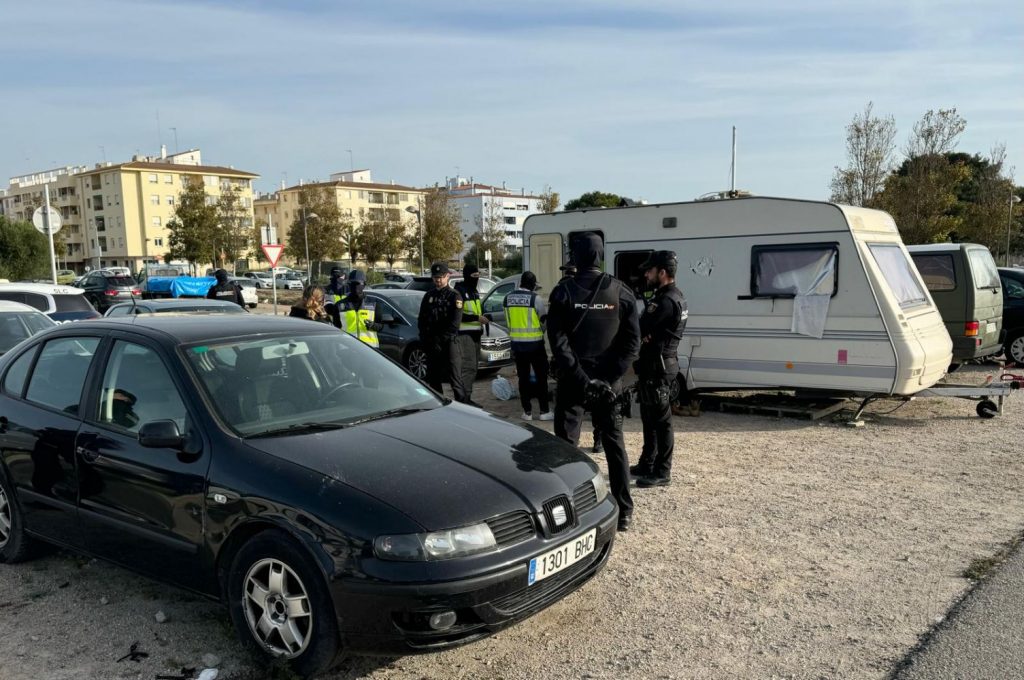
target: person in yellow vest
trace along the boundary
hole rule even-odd
[[[531,398],[536,397],[540,408],[539,421],[553,421],[554,415],[549,411],[548,372],[548,359],[544,344],[544,330],[542,325],[547,315],[544,299],[536,293],[536,275],[529,271],[522,273],[520,286],[505,297],[503,303],[508,324],[512,350],[518,376],[520,397],[523,408],[522,420],[533,421]],[[530,381],[532,371],[535,381]]]
[[[472,399],[472,390],[477,371],[477,361],[483,330],[490,322],[482,313],[482,302],[477,289],[480,275],[477,265],[467,264],[463,270],[463,280],[455,284],[454,288],[463,300],[462,315],[457,339],[463,359],[461,367],[468,405],[478,406]]]
[[[383,328],[382,324],[375,322],[375,303],[365,300],[365,289],[366,277],[362,270],[355,269],[350,272],[348,279],[348,295],[337,304],[337,321],[340,328],[370,346],[375,348],[379,347],[377,332]]]

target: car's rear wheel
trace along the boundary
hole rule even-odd
[[[257,535],[244,545],[234,557],[227,579],[229,608],[236,631],[243,643],[266,656],[285,660],[292,669],[305,678],[328,670],[338,657],[341,649],[336,614],[323,576],[313,560],[298,543],[284,532],[272,530]]]
[[[421,346],[415,345],[407,351],[404,363],[409,372],[421,380],[425,380],[427,376],[427,353]]]
[[[1024,365],[1024,334],[1019,334],[1010,337],[1005,346],[1005,350],[1007,357],[1019,365]]]
[[[23,520],[17,501],[3,471],[0,471],[0,563],[16,563],[26,560],[30,555],[31,541],[24,531]]]

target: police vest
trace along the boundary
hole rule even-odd
[[[342,329],[346,332],[368,345],[375,348],[379,348],[379,340],[376,332],[368,328],[368,325],[375,322],[375,304],[366,300],[359,309],[346,305],[341,311]]]
[[[471,292],[463,285],[456,285],[455,290],[463,297],[463,306],[462,311],[463,317],[460,323],[459,332],[465,332],[482,333],[482,325],[478,318],[482,315],[482,304],[479,295],[476,291]],[[476,315],[478,319],[469,321],[465,320],[465,315]]]
[[[219,284],[215,286],[215,299],[233,302],[237,302],[235,287],[230,283],[222,285]]]
[[[506,296],[503,303],[505,307],[510,337],[513,343],[539,342],[543,340],[543,332],[539,315],[534,307],[537,294],[535,292],[515,291]]]
[[[575,279],[571,279],[562,284],[568,296],[569,311],[568,332],[570,346],[580,359],[599,357],[610,347],[619,330],[619,308],[622,284],[611,276],[605,275],[592,284],[598,287],[595,295],[593,288],[581,286]]]

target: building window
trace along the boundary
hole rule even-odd
[[[162,221],[160,216],[154,216],[152,219],[152,225],[156,227],[160,227],[162,225]]]
[[[91,209],[92,206],[90,197],[89,199],[88,197],[86,200],[86,203],[87,209]]]
[[[363,199],[365,199],[365,192],[363,191],[359,191],[358,194],[358,198],[362,200]]]
[[[105,174],[104,175],[104,183],[107,185],[111,184],[110,183],[111,176],[109,173]]]
[[[157,183],[158,181],[158,175],[155,173],[151,173],[148,175],[148,179],[149,183]]]
[[[97,232],[101,232],[105,231],[105,218],[97,216],[95,220],[95,224]]]
[[[368,199],[370,203],[380,204],[384,203],[384,196],[383,192],[369,192],[369,199]]]
[[[151,195],[151,204],[157,206],[161,205],[160,204],[160,199],[159,195],[156,194],[152,194],[154,195]]]
[[[101,252],[106,251],[107,249],[107,242],[105,237],[99,237],[97,240]]]
[[[124,240],[123,238],[119,238],[118,240],[118,244],[120,248],[123,248],[124,246]]]
[[[164,173],[163,178],[165,184],[172,184],[173,182],[173,175],[169,174],[165,174]]]
[[[116,205],[120,205],[120,198],[119,194],[115,194],[114,197],[115,206]]]
[[[166,201],[167,205],[172,206],[174,205],[175,201],[175,197],[172,195],[167,195],[166,197]]]
[[[94,195],[92,199],[93,209],[100,212],[103,208],[103,202],[102,195]]]
[[[163,245],[163,238],[155,238],[154,241],[154,245],[158,247],[162,247]]]
[[[527,204],[517,204],[515,209],[522,211],[529,211],[531,207]]]
[[[515,225],[516,223],[516,217],[514,216],[505,216],[504,219],[504,223],[507,225]]]
[[[408,202],[409,200],[409,195],[406,193],[399,193],[399,201],[402,202]]]

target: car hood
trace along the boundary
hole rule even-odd
[[[544,431],[529,426],[514,424],[465,406],[453,404],[429,411],[381,420],[339,430],[293,436],[248,439],[248,445],[260,451],[306,467],[370,495],[401,511],[429,531],[471,524],[514,510],[540,511],[544,502],[558,495],[572,495],[573,489],[599,472],[595,464],[578,449]]]

